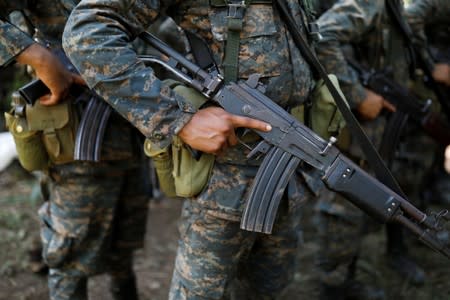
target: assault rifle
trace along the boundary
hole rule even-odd
[[[139,36],[161,53],[157,55],[140,57],[144,62],[160,64],[188,85],[195,89],[230,113],[262,120],[270,124],[273,129],[269,132],[254,131],[263,139],[251,152],[249,157],[263,153],[265,156],[254,180],[241,223],[241,228],[246,230],[267,233],[271,233],[280,201],[289,180],[301,161],[315,168],[321,172],[323,182],[332,190],[343,195],[358,207],[381,222],[394,222],[402,224],[411,231],[423,242],[431,248],[450,258],[450,250],[435,235],[442,230],[442,221],[448,221],[450,217],[447,210],[429,215],[421,211],[366,172],[345,156],[333,145],[335,138],[326,141],[283,109],[265,95],[263,87],[259,81],[259,75],[253,75],[246,81],[232,82],[225,84],[222,77],[214,71],[205,70],[193,63],[148,32],[144,32]]]
[[[376,71],[374,70],[370,71],[366,70],[359,64],[351,59],[347,59],[348,63],[358,74],[363,85],[381,96],[396,107],[396,110],[390,117],[384,133],[382,144],[380,148],[381,155],[388,161],[398,143],[402,130],[408,120],[410,120],[421,127],[427,135],[434,139],[438,143],[445,146],[450,145],[450,127],[447,121],[443,119],[439,113],[431,111],[431,99],[424,101],[419,99],[406,88],[392,80],[387,72]]]

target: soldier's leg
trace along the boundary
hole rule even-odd
[[[240,229],[239,222],[222,219],[209,214],[194,200],[187,199],[184,204],[179,225],[180,237],[169,296],[171,300],[190,299],[228,299],[227,290],[235,278],[238,263],[241,257],[251,246],[254,240],[254,234]]]
[[[104,271],[105,266],[104,255],[111,243],[112,222],[123,181],[123,172],[118,170],[108,163],[71,163],[50,169],[51,184],[50,195],[50,201],[45,203],[41,208],[39,212],[41,219],[41,236],[43,243],[43,257],[49,267],[49,291],[51,300],[68,299],[86,299],[86,282],[88,276]]]
[[[301,207],[298,206],[294,209],[289,209],[287,203],[287,199],[283,199],[278,210],[278,214],[277,219],[271,234],[258,234],[256,239],[248,255],[241,260],[239,267],[239,281],[244,289],[245,299],[279,299],[288,284],[292,281],[297,265],[297,259],[300,244],[302,241],[302,233],[300,229],[300,213]]]
[[[109,273],[111,277],[111,290],[115,300],[133,300],[138,299],[138,294],[135,274],[133,270],[133,254],[134,250],[144,247],[145,232],[148,212],[148,207],[151,191],[151,187],[149,181],[149,173],[147,161],[143,160],[138,166],[127,171],[120,198],[117,206],[112,237],[112,243],[110,251]]]
[[[319,270],[319,278],[321,287],[320,296],[323,300],[332,300],[346,299],[352,297],[352,299],[384,299],[384,292],[380,289],[362,284],[355,279],[355,271],[357,259],[359,255],[363,233],[363,227],[365,219],[363,214],[360,210],[338,195],[330,191],[325,191],[322,195],[316,206],[318,227],[318,235],[319,249],[317,257],[317,262]]]

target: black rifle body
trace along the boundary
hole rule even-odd
[[[438,143],[445,146],[450,144],[450,127],[447,121],[441,117],[441,115],[435,112],[431,111],[431,100],[422,101],[409,92],[407,88],[395,82],[384,73],[374,71],[372,72],[363,70],[360,66],[354,69],[356,69],[361,79],[362,84],[369,89],[382,96],[387,101],[395,106],[397,111],[393,114],[402,114],[406,117],[420,126],[424,131],[428,135]],[[354,67],[356,65],[350,64]]]
[[[389,222],[401,223],[417,235],[422,241],[435,250],[450,258],[450,250],[435,237],[436,231],[440,230],[439,221],[442,217],[447,219],[447,212],[440,213],[439,218],[424,213],[363,170],[339,151],[331,141],[326,141],[296,119],[264,94],[257,75],[251,77],[246,81],[224,83],[220,75],[210,74],[178,53],[151,34],[144,31],[140,37],[163,54],[157,57],[140,57],[144,62],[158,63],[170,70],[187,84],[205,95],[230,113],[262,120],[272,125],[271,132],[254,131],[263,139],[250,154],[265,153],[264,159],[256,175],[241,222],[241,229],[266,233],[271,233],[280,200],[289,179],[301,161],[321,171],[323,181],[332,190],[342,194],[358,207],[382,223]]]

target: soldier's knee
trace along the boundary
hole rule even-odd
[[[83,276],[80,274],[75,274],[55,269],[49,269],[48,282],[50,300],[87,300],[87,277]]]

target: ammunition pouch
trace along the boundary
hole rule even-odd
[[[73,157],[76,132],[79,120],[78,116],[71,101],[66,100],[58,104],[51,106],[42,106],[38,101],[32,106],[28,104],[25,107],[24,114],[18,115],[13,113],[14,109],[9,113],[5,113],[7,125],[15,140],[19,161],[27,171],[44,170],[51,164],[61,164],[73,161]]]
[[[163,149],[154,144],[148,139],[145,140],[144,147],[144,151],[146,155],[152,158],[161,189],[166,196],[172,197],[176,196],[183,197],[192,197],[198,195],[206,185],[209,179],[215,159],[215,155],[202,153],[198,160],[194,157],[191,149],[186,145],[176,135],[170,146]],[[198,108],[206,102],[206,98],[194,89],[185,86],[174,80],[165,80],[166,83],[178,94],[195,105]]]
[[[309,119],[306,123],[311,129],[320,136],[325,139],[328,139],[332,136],[339,136],[344,128],[345,126],[345,120],[337,107],[334,99],[322,79],[318,80],[314,89],[311,95],[310,101],[311,105],[305,108],[305,105],[297,106],[291,109],[291,114],[302,123],[305,123],[305,118]],[[338,90],[342,95],[336,75],[330,74],[329,77]],[[306,118],[305,115],[310,117]]]
[[[41,137],[41,132],[37,131],[33,131],[28,129],[26,120],[23,118],[18,118],[9,113],[5,113],[6,125],[13,136],[18,156],[19,161],[23,168],[29,171],[39,170],[43,170],[47,168],[49,163],[49,158]]]

